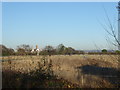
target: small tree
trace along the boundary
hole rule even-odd
[[[17,50],[17,54],[20,55],[26,55],[26,53],[24,49],[22,48],[18,48]]]
[[[29,45],[24,44],[22,45],[17,46],[17,54],[23,55],[27,55],[30,54],[30,53],[32,49]]]
[[[64,54],[64,50],[67,48],[62,44],[59,44],[56,49],[57,53],[60,54]]]
[[[75,49],[71,48],[73,47],[68,47],[67,49],[67,53],[66,54],[70,55],[74,53],[75,53]]]
[[[49,45],[45,47],[44,50],[46,53],[46,54],[51,55],[52,55],[52,53],[54,50],[55,49],[51,46]]]
[[[118,50],[115,51],[116,54],[120,54],[120,51]]]
[[[107,53],[107,51],[108,50],[104,49],[103,48],[102,53]]]
[[[44,50],[51,51],[54,49],[52,46],[49,45],[45,47]]]

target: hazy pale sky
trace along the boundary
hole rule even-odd
[[[62,3],[49,2],[45,3],[41,2],[28,2],[24,3],[20,2],[17,3],[13,2],[4,2],[2,5],[2,26],[3,34],[2,32],[3,41],[2,43],[8,47],[12,48],[16,48],[17,45],[26,44],[28,44],[35,47],[36,43],[40,48],[42,48],[47,45],[57,46],[57,45],[62,43],[66,46],[70,46],[76,49],[85,50],[89,50],[96,49],[95,44],[100,48],[102,49],[103,48],[110,49],[112,46],[107,43],[106,39],[106,35],[107,35],[103,28],[100,24],[99,22],[100,22],[106,25],[107,21],[104,9],[105,8],[112,23],[118,24],[117,23],[117,12],[116,5],[117,7],[117,2],[75,2],[77,3],[69,2],[60,2]]]

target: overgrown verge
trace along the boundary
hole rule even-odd
[[[62,78],[59,78],[53,74],[53,72],[51,68],[52,68],[52,63],[50,60],[49,64],[47,63],[48,59],[45,57],[44,57],[40,60],[43,60],[43,65],[39,63],[38,62],[39,68],[39,69],[34,70],[36,71],[31,71],[27,73],[25,72],[26,73],[22,73],[22,72],[9,69],[4,69],[2,72],[2,87],[3,89],[8,88],[15,88],[19,89],[26,88],[28,89],[33,88],[79,88],[79,86],[71,83],[72,82],[69,82],[66,80]]]
[[[30,72],[30,74],[22,74],[18,72],[10,71],[6,70],[1,73],[3,74],[2,81],[2,87],[3,89],[8,88],[20,88],[18,89],[25,88],[78,88],[78,86],[71,83],[63,79],[57,79],[57,78],[56,76],[52,76],[48,74],[42,73],[39,70],[35,72]]]

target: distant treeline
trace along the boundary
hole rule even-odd
[[[59,44],[55,49],[54,47],[49,45],[50,46],[45,46],[45,47],[41,52],[40,50],[39,55],[70,55],[79,54],[77,55],[82,54],[109,54],[107,55],[111,54],[116,55],[116,54],[120,54],[120,51],[117,50],[113,52],[110,52],[105,49],[101,50],[101,52],[87,52],[80,50],[75,50],[75,49],[71,47],[67,47],[62,44]],[[16,55],[37,55],[37,52],[30,52],[32,51],[32,47],[31,49],[30,45],[25,45],[25,44],[17,46],[16,52],[15,50],[11,48],[7,48],[6,46],[2,45],[0,45],[0,50],[2,51],[1,55],[3,56]]]

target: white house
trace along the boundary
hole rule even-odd
[[[39,52],[42,51],[42,50],[38,48],[38,45],[36,45],[36,48],[31,50],[32,54],[33,53],[37,52],[37,55],[39,55]]]

